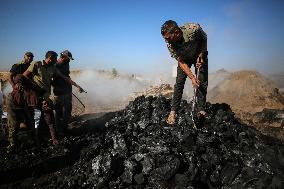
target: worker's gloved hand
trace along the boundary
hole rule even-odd
[[[192,80],[192,84],[193,88],[199,87],[200,81],[194,77],[195,78],[190,79]]]

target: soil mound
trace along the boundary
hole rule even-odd
[[[209,76],[208,82],[209,80],[208,87],[208,91],[209,91],[221,83],[228,78],[231,74],[231,72],[228,72],[228,71],[224,69],[220,69],[215,72],[211,73],[209,73],[208,78]]]
[[[228,103],[237,114],[240,111],[244,111],[254,113],[262,111],[264,108],[275,109],[284,109],[284,98],[279,92],[275,84],[257,72],[251,71],[240,71],[231,74],[228,78],[208,92],[208,101],[215,103]]]

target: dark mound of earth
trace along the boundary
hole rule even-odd
[[[82,127],[79,134],[63,138],[59,147],[53,147],[49,145],[38,147],[24,147],[16,154],[7,154],[2,147],[0,157],[0,175],[2,188],[203,188],[284,188],[284,144],[279,140],[263,135],[252,127],[244,124],[235,118],[228,104],[207,104],[206,108],[208,115],[199,125],[198,129],[194,129],[190,113],[190,105],[186,101],[182,101],[176,124],[172,127],[166,127],[165,120],[170,110],[170,100],[163,97],[146,97],[142,96],[137,98],[123,110],[95,119],[77,123]]]

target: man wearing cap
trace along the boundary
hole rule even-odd
[[[23,74],[30,65],[30,64],[33,60],[34,55],[33,54],[32,52],[26,52],[24,56],[24,59],[21,61],[15,64],[14,64],[10,70],[10,74],[8,79],[10,84],[11,84],[14,89],[15,86],[15,82],[14,84],[13,78],[18,74]]]
[[[167,44],[168,49],[172,57],[176,59],[178,63],[177,70],[176,85],[175,83],[171,111],[168,117],[167,122],[170,124],[174,124],[180,104],[186,79],[188,77],[191,79],[193,87],[197,89],[197,107],[199,116],[203,116],[207,113],[204,111],[204,107],[206,100],[207,89],[208,83],[208,61],[207,54],[208,56],[207,45],[207,35],[202,29],[199,24],[193,23],[189,23],[182,25],[184,26],[179,27],[176,22],[172,20],[168,20],[162,25],[161,29],[161,33]],[[193,64],[195,68],[195,76],[190,69]],[[199,75],[197,79],[197,72],[199,69]]]
[[[32,132],[32,138],[36,143],[36,138],[34,124],[34,120],[31,116],[35,103],[37,96],[33,90],[35,90],[34,85],[25,77],[21,74],[17,74],[13,79],[16,87],[13,88],[11,93],[9,93],[6,100],[7,108],[7,122],[9,130],[8,140],[10,145],[6,148],[8,153],[14,151],[18,145],[17,134],[19,130],[20,126],[24,124],[26,128],[27,126]]]
[[[55,96],[56,101],[55,118],[56,125],[58,133],[63,134],[65,134],[71,117],[72,107],[72,85],[61,78],[56,76],[53,81],[53,92]],[[69,78],[70,78],[70,60],[74,60],[70,51],[66,50],[64,50],[64,51],[60,53],[60,58],[57,60],[56,67],[63,75]],[[83,90],[80,86],[79,91],[79,92],[83,92]]]
[[[72,82],[71,78],[65,76],[56,68],[55,64],[57,61],[57,53],[53,51],[48,51],[45,56],[45,60],[41,61],[36,61],[32,62],[30,66],[28,68],[24,73],[23,75],[31,79],[37,87],[41,89],[41,91],[39,95],[41,98],[41,108],[43,112],[44,116],[44,120],[46,124],[49,128],[50,134],[54,145],[58,145],[58,142],[55,130],[55,123],[53,111],[54,107],[54,99],[51,95],[51,85],[52,81],[55,77],[59,77],[72,85],[77,86],[75,87],[82,88],[73,81]]]
[[[33,60],[34,55],[30,52],[26,52],[24,56],[24,59],[18,63],[14,64],[10,70],[10,74],[8,79],[10,84],[12,85],[12,91],[8,96],[6,102],[7,100],[7,121],[9,132],[8,141],[9,139],[9,145],[7,148],[7,152],[13,151],[17,143],[16,136],[20,124],[24,126],[29,128],[32,132],[32,136],[35,141],[34,115],[34,108],[31,104],[25,103],[23,100],[20,105],[19,103],[15,102],[15,99],[22,99],[24,91],[20,82],[18,82],[17,75],[23,74],[30,65]],[[25,91],[26,95],[29,91]]]

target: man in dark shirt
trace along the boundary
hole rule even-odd
[[[56,68],[54,64],[56,63],[57,59],[57,53],[53,51],[48,51],[45,56],[45,59],[42,61],[33,61],[28,68],[23,74],[27,78],[31,79],[32,83],[40,89],[41,89],[41,91],[38,95],[40,99],[38,103],[38,105],[42,112],[43,118],[43,120],[45,123],[49,128],[50,133],[53,144],[57,146],[58,142],[54,125],[55,125],[54,119],[53,108],[52,110],[53,102],[51,98],[51,85],[52,79],[56,76],[58,76],[67,81],[72,82],[70,79],[62,75],[60,71]]]
[[[30,65],[30,64],[33,60],[34,54],[30,52],[26,52],[24,56],[24,59],[21,61],[13,65],[10,71],[9,79],[9,83],[11,84],[13,88],[15,87],[15,83],[13,79],[17,74],[23,74]]]
[[[66,134],[67,127],[71,117],[72,107],[72,85],[61,78],[59,77],[55,77],[53,81],[53,91],[56,101],[55,117],[56,125],[57,129],[60,134]],[[66,50],[60,53],[60,57],[57,62],[56,67],[63,75],[70,78],[70,60],[74,60],[70,51]],[[79,92],[83,92],[83,88],[79,87]]]
[[[13,65],[11,69],[10,70],[10,74],[8,79],[10,84],[11,84],[13,90],[11,94],[8,95],[7,102],[7,111],[8,113],[7,118],[9,131],[9,135],[8,139],[9,141],[9,145],[7,148],[7,152],[13,151],[16,145],[17,141],[16,135],[20,126],[20,124],[24,126],[29,128],[32,132],[32,136],[35,141],[35,137],[34,115],[34,106],[33,106],[29,103],[25,103],[23,99],[22,100],[21,104],[19,104],[15,103],[13,97],[10,95],[15,95],[16,93],[22,96],[24,92],[22,83],[20,77],[17,78],[17,76],[23,74],[27,69],[30,65],[33,60],[34,55],[30,52],[26,52],[23,60]]]
[[[30,65],[33,60],[34,56],[32,52],[26,52],[23,60],[13,65],[11,69],[10,70],[10,74],[8,80],[9,78],[9,83],[12,85],[13,89],[17,86],[14,79],[18,74],[23,74],[27,69]],[[30,114],[31,119],[32,117],[33,127],[34,125],[34,107],[30,106],[28,106],[28,107]],[[15,90],[20,90],[18,89],[17,89]]]
[[[15,86],[12,90],[12,92],[8,94],[6,101],[7,109],[7,122],[9,130],[8,140],[10,145],[7,148],[7,152],[9,153],[14,151],[18,145],[17,134],[19,130],[23,125],[28,128],[32,131],[32,138],[36,143],[36,137],[34,123],[34,112],[35,102],[37,98],[36,91],[33,92],[34,88],[33,84],[25,77],[21,74],[17,74],[13,79]]]

